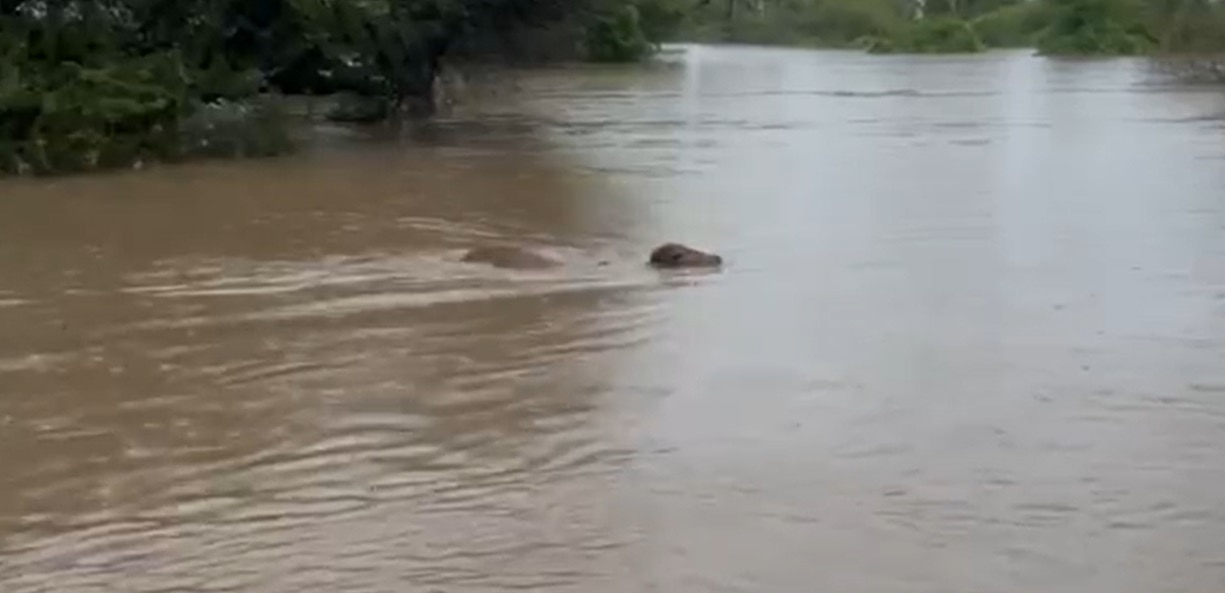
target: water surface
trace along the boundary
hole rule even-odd
[[[1160,84],[1139,61],[1047,61],[1012,51],[958,59],[770,49],[695,47],[675,63],[647,69],[568,68],[520,74],[517,90],[469,105],[400,141],[364,141],[333,129],[316,150],[281,160],[161,167],[139,173],[0,184],[0,589],[7,593],[492,591],[1201,593],[1225,589],[1225,133],[1225,92]],[[457,262],[463,247],[490,241],[541,247],[567,261],[559,270],[512,273]],[[669,239],[717,249],[729,263],[720,273],[659,274],[641,265],[650,246]]]

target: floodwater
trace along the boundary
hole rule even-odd
[[[519,74],[515,87],[396,140],[326,130],[311,151],[288,159],[153,168],[139,173],[0,184],[0,591],[7,593],[279,593],[506,592],[1207,593],[1225,590],[1225,129],[1225,91],[1165,86],[1140,61],[1050,61],[1010,52],[971,57],[888,57],[778,49],[695,47],[666,65],[636,69],[570,68]],[[557,270],[509,271],[457,262],[460,249],[487,241],[536,246],[566,261]],[[642,265],[647,250],[668,239],[716,250],[728,261],[721,272],[658,273]]]

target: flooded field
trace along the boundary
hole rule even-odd
[[[899,57],[776,49],[693,47],[670,64],[638,69],[567,68],[521,74],[515,90],[460,110],[400,141],[367,141],[331,130],[316,149],[288,159],[153,168],[139,173],[0,184],[0,592],[9,593],[299,593],[500,592],[1209,593],[1225,590],[1225,126],[1225,91],[1164,86],[1138,60],[1051,61],[1012,51],[965,58]],[[558,269],[514,272],[458,262],[462,249],[487,242],[537,247],[565,261]],[[728,263],[720,272],[661,273],[643,266],[648,250],[667,240],[718,250]]]

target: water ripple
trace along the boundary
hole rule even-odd
[[[1193,592],[1223,590],[1220,450],[1225,446],[1225,377],[1222,373],[1225,234],[1219,215],[1223,168],[1196,159],[1219,146],[1216,92],[1138,87],[1136,60],[1066,61],[995,52],[966,59],[704,46],[695,60],[673,69],[574,69],[526,74],[530,88],[439,122],[282,160],[161,167],[135,174],[4,185],[0,217],[0,325],[0,591],[7,593],[534,591]],[[735,263],[716,273],[658,274],[641,263],[643,245],[673,239],[713,245]],[[555,271],[500,270],[457,262],[460,248],[486,241],[539,246],[565,261]]]

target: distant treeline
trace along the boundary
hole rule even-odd
[[[197,154],[233,156],[275,154],[289,147],[279,101],[267,100],[278,95],[337,95],[359,98],[360,109],[337,113],[335,117],[374,120],[432,112],[435,83],[445,58],[509,62],[570,59],[631,62],[652,53],[657,41],[641,19],[635,2],[620,0],[0,0],[0,173],[52,173],[130,166],[139,162],[173,160]],[[667,21],[656,13],[655,23]]]
[[[1136,54],[1162,52],[1218,52],[1225,48],[1225,3],[1214,0],[925,0],[696,0],[700,7],[687,13],[671,33],[678,39],[840,47],[861,47],[875,51],[936,52],[970,52],[992,47],[1033,47],[1046,54]],[[655,0],[667,5],[693,3],[689,0]]]

